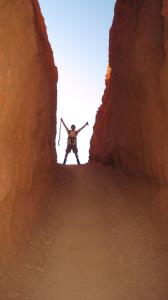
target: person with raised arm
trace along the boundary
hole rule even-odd
[[[89,125],[87,121],[80,129],[76,130],[76,126],[75,125],[71,125],[71,129],[68,128],[65,123],[63,119],[61,117],[61,122],[62,122],[68,134],[67,145],[65,156],[63,163],[65,166],[67,159],[68,155],[72,150],[75,155],[78,165],[80,165],[80,163],[78,155],[77,141],[77,137],[78,133],[88,125]]]

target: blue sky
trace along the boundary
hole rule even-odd
[[[105,75],[108,62],[108,46],[109,32],[112,22],[115,0],[70,0],[39,0],[43,15],[46,23],[48,35],[54,54],[55,63],[58,68],[59,75],[58,88],[57,132],[58,130],[60,117],[63,117],[67,125],[75,124],[77,128],[81,127],[87,120],[89,123],[89,127],[86,127],[79,135],[78,140],[79,156],[82,164],[88,161],[88,157],[89,145],[95,119],[96,112],[101,103],[101,98],[105,87],[104,82]],[[57,145],[58,162],[62,162],[65,152],[67,135],[64,129],[62,129],[61,140],[61,144],[59,148]],[[73,154],[69,154],[68,163],[76,163]]]

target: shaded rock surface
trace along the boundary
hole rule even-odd
[[[40,10],[37,0],[18,0],[12,1],[10,0],[0,1],[0,39],[1,43],[0,52],[0,97],[1,101],[0,118],[0,182],[0,242],[1,260],[3,256],[2,253],[7,252],[10,248],[13,252],[17,252],[17,248],[13,245],[26,239],[37,221],[39,221],[40,211],[44,204],[43,197],[45,193],[45,185],[51,169],[56,162],[55,147],[55,121],[56,99],[56,89],[57,71],[54,63],[52,51],[48,41],[45,25]],[[3,261],[5,264],[5,255]]]
[[[168,6],[167,1],[129,0],[126,1],[118,0],[116,4],[113,24],[110,31],[109,48],[109,66],[111,70],[110,76],[106,76],[106,86],[103,98],[103,102],[97,114],[94,132],[91,142],[90,159],[110,163],[123,168],[126,171],[133,174],[143,173],[151,177],[159,178],[160,181],[168,181],[168,141],[167,137],[168,127],[168,87],[167,83],[168,73],[168,35],[167,31],[168,25]]]

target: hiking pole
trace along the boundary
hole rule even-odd
[[[60,146],[61,132],[61,128],[62,122],[60,118],[60,124],[59,133],[58,146]]]

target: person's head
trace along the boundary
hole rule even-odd
[[[71,129],[74,131],[76,128],[76,126],[75,125],[71,125]]]

